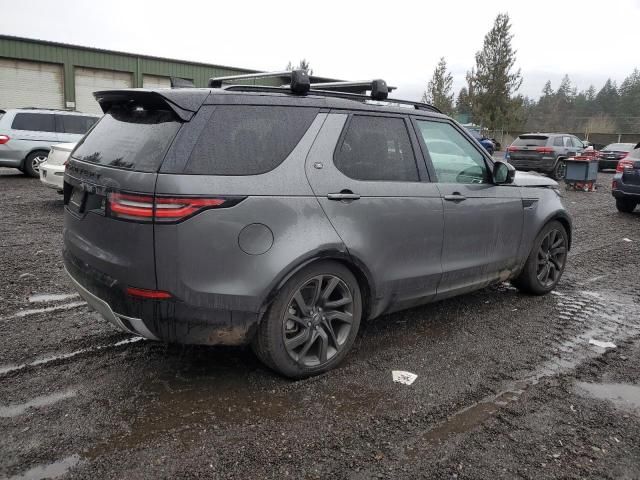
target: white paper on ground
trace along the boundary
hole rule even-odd
[[[623,241],[628,242],[632,242],[632,240],[628,238],[623,238]]]
[[[611,342],[596,340],[592,338],[589,340],[589,344],[590,344],[603,348],[617,348],[615,344]]]
[[[400,383],[407,385],[411,385],[416,379],[417,375],[413,373],[405,371],[397,371],[393,370],[392,373],[393,382]]]

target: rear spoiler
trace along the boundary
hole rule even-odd
[[[167,89],[162,91],[139,89],[126,89],[122,90],[111,90],[94,92],[94,96],[105,114],[114,104],[131,103],[138,104],[160,108],[170,108],[182,121],[189,121],[204,102],[210,92],[206,90],[189,89],[188,91],[184,90],[173,90]]]

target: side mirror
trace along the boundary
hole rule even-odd
[[[493,173],[493,177],[494,183],[498,185],[503,184],[509,184],[513,183],[515,176],[516,169],[510,164],[502,161],[496,161],[494,165]]]

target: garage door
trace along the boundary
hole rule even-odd
[[[143,75],[143,87],[151,89],[156,88],[171,88],[169,77],[156,76],[152,75]]]
[[[0,59],[0,108],[30,107],[53,108],[63,108],[64,97],[63,92],[63,70],[62,65],[7,59]]]
[[[76,110],[87,113],[103,114],[92,92],[103,90],[128,88],[132,87],[132,73],[77,67],[75,69],[75,80]]]

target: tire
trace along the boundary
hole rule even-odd
[[[25,175],[36,178],[39,178],[39,164],[46,160],[48,153],[47,151],[33,151],[25,158],[23,171]]]
[[[637,202],[633,200],[622,198],[616,198],[616,207],[620,212],[625,213],[629,213],[633,212],[633,211],[637,205]]]
[[[298,379],[320,374],[337,366],[345,357],[353,344],[359,328],[362,314],[362,298],[360,288],[356,279],[349,269],[337,262],[323,261],[311,265],[294,274],[284,285],[265,314],[252,341],[252,348],[257,357],[267,366],[282,375],[294,379]]]
[[[560,279],[565,268],[568,250],[568,235],[564,226],[559,222],[554,220],[546,224],[538,234],[522,271],[512,284],[522,292],[535,295],[545,295],[554,289]],[[548,273],[548,278],[544,276],[545,266]]]
[[[566,165],[564,161],[564,159],[558,159],[553,169],[550,173],[551,178],[555,180],[561,180],[565,177],[566,169]]]

